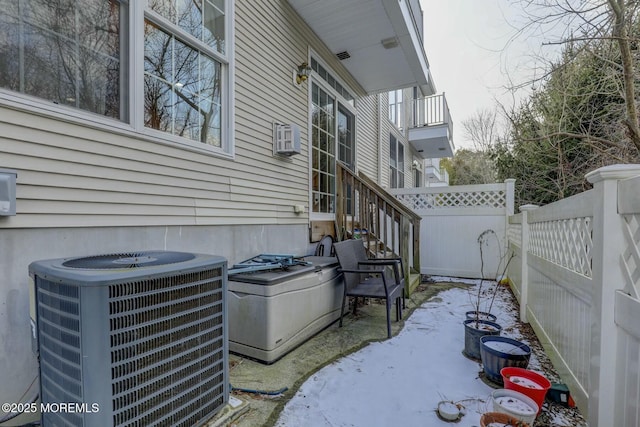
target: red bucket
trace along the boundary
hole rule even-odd
[[[504,388],[522,393],[535,401],[538,405],[539,409],[538,414],[541,412],[543,403],[547,392],[552,384],[543,376],[533,371],[521,368],[513,367],[506,367],[500,370],[504,383]]]

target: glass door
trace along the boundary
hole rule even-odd
[[[343,162],[353,171],[355,164],[355,116],[346,106],[341,104],[335,95],[314,82],[312,84],[311,105],[312,109],[311,128],[312,145],[311,150],[311,169],[312,213],[335,215],[335,198],[336,160]]]

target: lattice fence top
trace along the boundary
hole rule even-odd
[[[486,191],[454,192],[411,194],[401,194],[395,195],[399,200],[412,209],[417,211],[428,209],[459,208],[477,208],[481,207],[488,208],[502,208],[506,207],[506,192],[503,190],[488,190]]]
[[[640,297],[640,214],[623,215],[625,225],[624,232],[626,246],[624,251],[621,255],[624,269],[623,273],[625,276],[627,284],[627,291],[631,293],[637,298]]]
[[[522,241],[521,237],[522,231],[522,225],[520,224],[509,224],[507,231],[507,236],[509,241],[512,242],[519,247],[523,246],[522,245]]]
[[[530,224],[530,252],[546,260],[588,277],[592,277],[593,226],[591,217],[583,217],[534,223]]]

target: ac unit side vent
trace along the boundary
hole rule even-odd
[[[99,411],[91,413],[42,413],[42,425],[103,426],[132,426],[155,425],[190,426],[202,425],[225,405],[229,398],[227,325],[226,316],[227,267],[224,258],[206,255],[156,251],[97,256],[84,258],[37,261],[28,267],[35,284],[37,345],[40,356],[41,396],[43,403],[67,402],[99,404]],[[153,260],[147,262],[121,263],[118,270],[107,266],[132,256]]]

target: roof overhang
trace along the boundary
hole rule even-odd
[[[367,93],[372,94],[397,89],[416,86],[420,87],[424,95],[435,94],[435,86],[430,76],[429,67],[418,26],[422,26],[420,11],[414,11],[408,0],[287,0],[295,10],[330,50],[333,54],[348,53],[349,57],[340,61]]]

